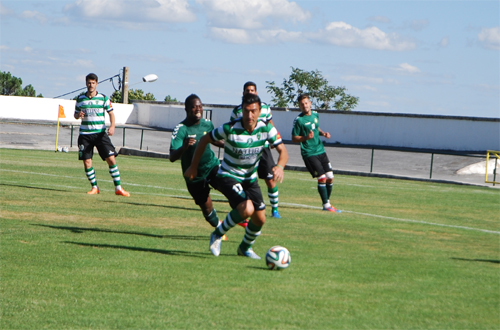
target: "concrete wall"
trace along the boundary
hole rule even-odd
[[[492,118],[415,115],[359,112],[320,111],[320,126],[322,130],[330,132],[332,137],[324,142],[351,145],[387,147],[399,147],[421,149],[468,151],[500,150],[500,118]],[[184,104],[180,103],[152,102],[137,102],[132,105],[113,103],[117,125],[134,124],[151,127],[172,129],[185,118]],[[64,123],[79,123],[73,117],[75,101],[59,99],[0,96],[0,119],[7,119],[57,121],[58,105],[64,106],[66,117],[60,121]],[[296,109],[273,109],[273,120],[283,139],[290,140],[293,121],[300,112]],[[218,126],[229,120],[233,105],[216,105],[206,104],[203,109],[212,111],[213,125]]]
[[[330,132],[332,138],[323,140],[329,143],[337,143],[347,145],[412,148],[417,149],[450,150],[455,151],[473,151],[500,150],[500,119],[467,117],[416,115],[378,113],[358,112],[320,111],[320,126],[323,131]],[[184,104],[180,103],[134,103],[139,116],[138,124],[146,126],[152,126],[171,129],[185,118]],[[284,140],[291,140],[291,132],[294,119],[301,113],[298,109],[285,110],[273,108],[273,121]],[[231,112],[234,106],[224,105],[214,105],[206,104],[203,110],[212,110],[212,120],[216,127],[229,120]]]

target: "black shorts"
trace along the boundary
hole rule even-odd
[[[96,147],[101,158],[104,160],[111,156],[117,156],[115,149],[107,133],[105,132],[95,134],[79,135],[78,139],[79,155],[79,160],[92,159],[93,155],[94,147]]]
[[[255,210],[265,210],[265,204],[257,180],[250,182],[246,181],[244,182],[240,182],[230,177],[217,177],[218,190],[226,196],[232,209],[234,209],[242,202],[247,200],[251,200],[254,206]]]
[[[323,153],[318,155],[309,157],[307,158],[303,158],[306,167],[312,176],[314,178],[319,177],[327,172],[333,171],[331,164],[326,153]]]
[[[202,205],[206,203],[208,199],[211,190],[210,186],[216,189],[217,185],[216,186],[217,179],[216,175],[219,168],[219,166],[215,166],[210,172],[208,176],[203,180],[196,182],[190,182],[186,181],[186,185],[189,192],[195,201],[196,205]]]
[[[258,177],[261,179],[273,179],[274,175],[272,170],[276,165],[273,158],[271,151],[269,147],[265,147],[263,151],[258,167]]]

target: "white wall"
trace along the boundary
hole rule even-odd
[[[372,145],[384,147],[403,147],[407,148],[466,151],[500,150],[500,119],[470,117],[436,116],[356,112],[320,111],[320,126],[322,130],[331,133],[331,138],[325,141],[331,143],[337,143],[351,145]],[[164,104],[136,103],[135,107],[140,115],[138,125],[151,126],[172,129],[185,118],[184,104]],[[291,140],[291,132],[294,119],[301,113],[297,108],[287,111],[280,109],[273,109],[273,121],[284,140]],[[212,110],[212,118],[214,125],[218,126],[229,120],[233,106],[209,105],[204,105],[204,110]]]
[[[75,101],[71,100],[47,98],[24,97],[10,96],[0,96],[0,118],[5,119],[28,120],[39,121],[37,120],[50,121],[58,121],[59,105],[63,106],[66,118],[61,118],[60,123],[77,123],[73,116],[75,108]],[[137,120],[134,116],[133,111],[134,107],[130,104],[121,104],[113,103],[116,125],[131,124],[135,124]],[[106,121],[109,125],[109,117],[106,115]]]
[[[357,112],[323,111],[320,114],[320,126],[322,130],[330,132],[333,137],[325,142],[349,145],[366,145],[384,147],[399,147],[442,150],[469,151],[500,150],[500,119],[469,117],[413,115]],[[136,124],[145,126],[172,129],[186,117],[183,103],[141,102],[132,105],[113,103],[117,125]],[[66,116],[61,122],[78,122],[73,117],[75,101],[59,99],[0,96],[0,119],[8,119],[57,121],[59,104],[64,107]],[[273,120],[284,140],[290,140],[293,121],[300,112],[296,108],[289,111],[281,109],[273,109]],[[203,109],[212,111],[213,125],[218,126],[229,120],[233,106],[205,104]]]

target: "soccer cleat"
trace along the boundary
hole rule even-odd
[[[220,252],[222,237],[217,235],[215,232],[212,232],[211,236],[210,237],[210,244],[209,248],[211,252],[214,256],[219,256]]]
[[[252,259],[259,260],[262,258],[256,254],[253,250],[254,249],[250,248],[246,251],[244,252],[242,251],[240,246],[239,245],[237,252],[238,255],[241,256],[248,257]]]
[[[130,193],[126,191],[123,189],[118,189],[120,190],[115,190],[115,194],[118,195],[124,196],[126,197],[130,197]]]
[[[323,210],[325,211],[334,212],[341,213],[341,210],[339,210],[332,206],[326,207],[324,205]]]
[[[97,186],[93,186],[91,190],[92,191],[88,191],[87,194],[92,195],[99,194],[100,192],[99,188]]]
[[[272,217],[280,219],[281,217],[280,213],[276,210],[273,210],[272,213],[271,217],[272,215]]]
[[[242,222],[238,223],[238,225],[243,227],[246,228],[248,224],[249,220],[247,219],[246,219]]]

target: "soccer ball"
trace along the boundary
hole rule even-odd
[[[285,247],[279,246],[273,246],[267,251],[265,260],[267,265],[270,270],[279,270],[284,269],[288,267],[291,261],[291,256],[289,251]]]

